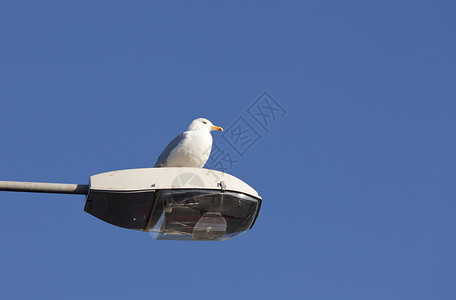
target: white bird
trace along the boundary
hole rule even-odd
[[[224,131],[220,126],[215,126],[208,120],[204,118],[198,118],[191,122],[187,130],[172,140],[160,155],[154,167],[189,167],[202,168],[208,159],[211,151],[213,138],[212,140],[211,130]]]

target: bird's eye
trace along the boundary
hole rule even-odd
[[[207,124],[207,122],[205,121],[202,122],[205,124]]]

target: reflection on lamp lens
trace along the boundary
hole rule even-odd
[[[192,235],[195,240],[212,240],[217,239],[221,237],[226,234],[227,223],[224,217],[218,212],[207,212],[199,219],[195,226],[193,230]]]

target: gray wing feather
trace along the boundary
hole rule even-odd
[[[162,167],[163,165],[167,160],[170,154],[182,140],[184,136],[184,132],[173,139],[162,152],[154,166],[155,167]]]

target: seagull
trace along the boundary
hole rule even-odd
[[[198,118],[191,122],[187,130],[172,140],[160,155],[154,167],[187,167],[202,168],[208,159],[211,151],[213,138],[212,140],[211,131],[223,131],[222,127],[215,126],[208,120],[204,118]]]

